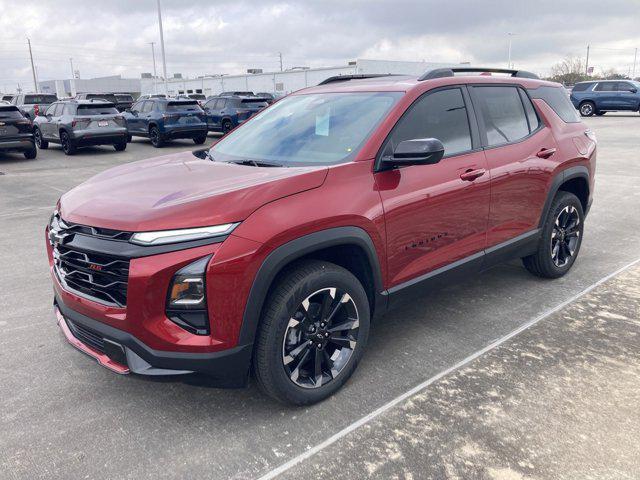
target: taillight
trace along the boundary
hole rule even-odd
[[[34,112],[37,117],[39,114],[39,105],[35,104],[37,105],[34,105]]]

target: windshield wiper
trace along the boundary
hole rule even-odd
[[[228,161],[228,163],[251,166],[260,167],[283,167],[283,165],[278,163],[261,161],[250,159],[244,159],[242,160]]]

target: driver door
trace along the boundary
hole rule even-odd
[[[413,284],[420,276],[429,277],[432,272],[458,261],[474,268],[479,265],[486,243],[490,198],[490,176],[485,155],[480,147],[477,127],[466,87],[456,86],[427,92],[412,104],[400,119],[385,142],[380,156],[390,155],[396,145],[405,140],[424,138],[437,138],[443,143],[445,150],[443,159],[436,164],[411,166],[384,171],[379,171],[375,174],[384,209],[387,237],[388,282],[391,288]]]
[[[55,125],[55,113],[58,103],[54,103],[49,106],[45,112],[45,115],[41,117],[41,121],[39,121],[39,126],[42,137],[48,140],[50,139],[54,139]]]

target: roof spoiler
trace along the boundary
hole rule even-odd
[[[349,75],[343,75],[333,76],[326,79],[319,83],[318,86],[327,84],[332,83],[352,80],[373,78],[390,76],[394,76],[396,74],[351,74]]]
[[[439,68],[427,70],[417,80],[421,81],[447,77],[453,77],[457,73],[502,73],[509,74],[513,77],[535,79],[539,79],[538,75],[531,72],[520,70],[497,68],[467,67],[453,67],[449,68]]]

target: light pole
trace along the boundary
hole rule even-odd
[[[512,67],[511,57],[512,47],[512,37],[516,35],[516,34],[510,32],[507,34],[509,38],[508,47],[508,66],[507,66],[510,70]]]
[[[157,78],[156,67],[155,50],[154,46],[155,42],[150,42],[152,51],[153,67],[153,87],[154,93],[158,94],[157,93],[157,86],[156,82]]]
[[[160,38],[161,46],[161,50],[163,65],[163,71],[165,90],[167,97],[169,96],[167,76],[166,65],[165,49],[164,42],[162,21],[161,8],[160,0],[157,0],[158,19],[159,25]]]
[[[634,58],[632,74],[631,78],[634,79],[635,79],[636,71],[636,64],[637,60],[638,48],[635,48],[634,54]]]
[[[31,39],[27,38],[31,65],[32,72],[34,85],[35,93],[38,93],[38,86],[37,82],[36,71],[34,65],[32,52],[30,40]]]

